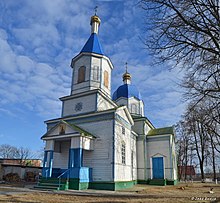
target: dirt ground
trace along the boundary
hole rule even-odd
[[[28,202],[35,203],[43,202],[47,203],[68,203],[72,202],[87,203],[94,203],[99,202],[110,203],[115,202],[119,203],[133,202],[137,203],[144,202],[148,203],[157,202],[155,203],[163,202],[167,203],[194,202],[220,202],[220,184],[216,185],[215,184],[201,183],[182,183],[175,186],[157,186],[141,185],[137,185],[131,189],[124,190],[115,192],[116,191],[101,191],[96,190],[76,191],[72,190],[64,191],[42,191],[30,189],[33,187],[27,187],[23,184],[22,187],[11,185],[0,185],[0,203],[3,202],[19,202],[24,203]],[[213,189],[213,195],[209,192],[212,187]]]

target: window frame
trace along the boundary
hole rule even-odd
[[[78,74],[77,83],[80,83],[85,82],[86,71],[86,67],[85,66],[81,66],[78,70]]]

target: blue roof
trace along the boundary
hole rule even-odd
[[[91,35],[82,49],[80,53],[85,52],[90,53],[94,53],[102,55],[104,55],[104,52],[103,51],[97,35],[96,33],[92,33]]]
[[[141,100],[141,95],[137,88],[136,87],[136,86],[129,84],[124,84],[120,86],[114,93],[112,98],[113,100],[117,100],[118,98],[123,97],[127,98],[134,97],[140,100]]]

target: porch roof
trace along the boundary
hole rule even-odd
[[[82,133],[84,137],[85,136],[96,138],[96,136],[95,136],[82,128],[72,123],[62,120],[59,122],[45,133],[41,138],[41,139],[45,139],[47,137],[53,137],[58,135],[50,136],[48,136],[54,129],[62,123],[68,126],[74,130],[80,133],[81,135]],[[62,134],[62,136],[66,136],[64,135],[66,134]],[[70,135],[69,133],[67,134],[66,135]]]

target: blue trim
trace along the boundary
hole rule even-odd
[[[85,52],[90,53],[94,53],[102,55],[104,55],[104,52],[103,51],[97,35],[96,33],[92,33],[86,43],[82,49],[80,53]]]
[[[77,167],[73,167],[75,168],[71,168],[69,174],[69,178],[75,178],[79,179],[79,182],[91,182],[92,180],[92,169],[87,167],[83,167],[79,168]]]
[[[53,150],[45,150],[44,153],[44,159],[43,163],[42,176],[45,177],[50,177],[52,176],[52,172],[53,156]],[[49,162],[49,166],[47,168],[47,162]],[[49,157],[49,161],[48,159]]]
[[[83,153],[82,150],[83,152],[82,148],[77,148],[72,150],[74,150],[74,167],[80,167],[78,168],[82,167],[83,163],[82,165],[83,161],[83,156],[82,158]]]
[[[71,148],[69,150],[69,160],[68,167],[69,169],[74,167],[74,150],[75,149]]]

